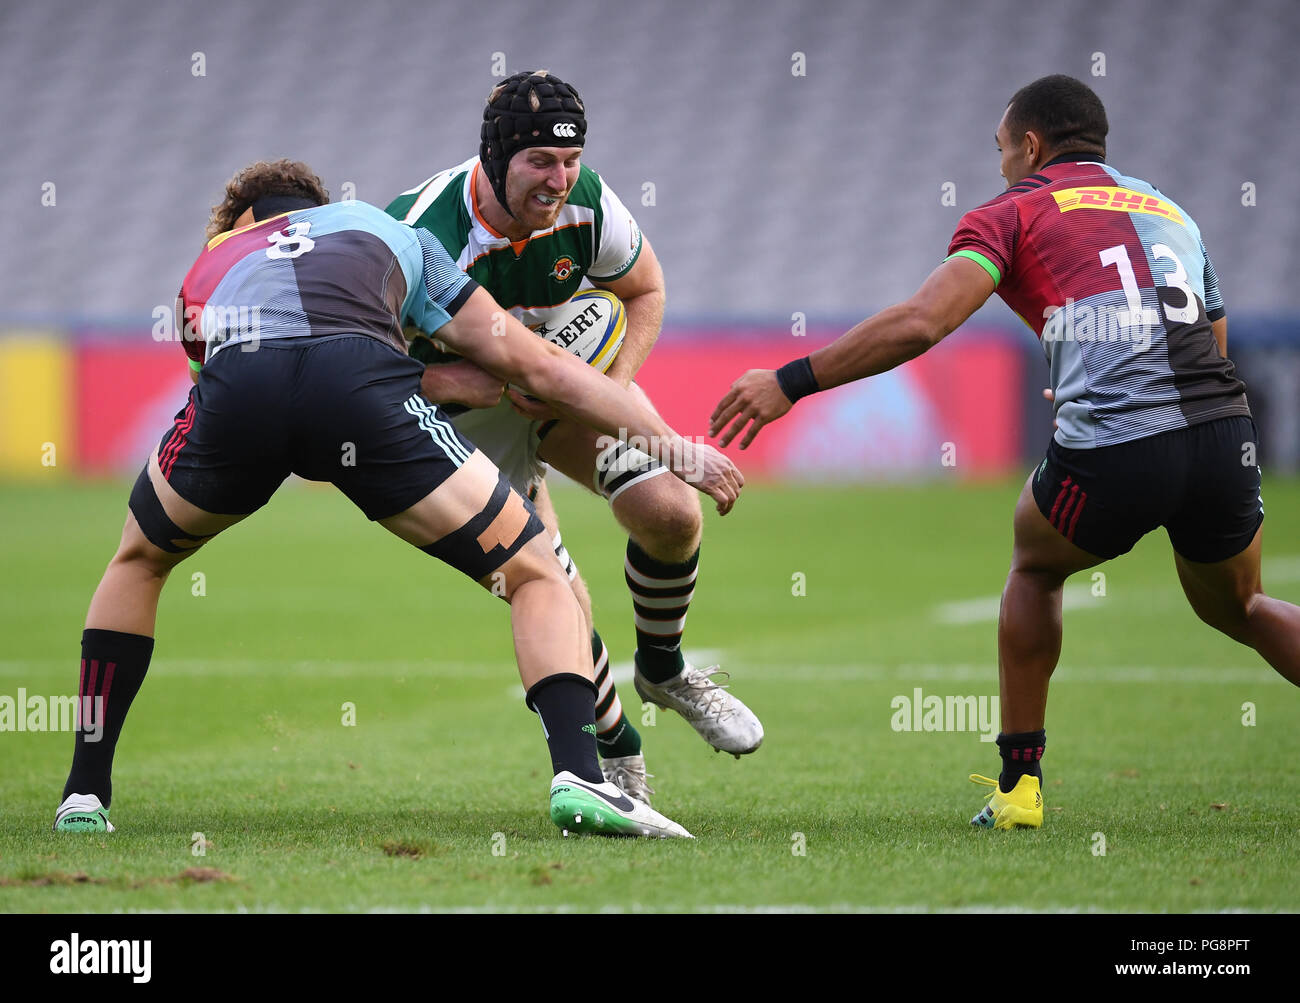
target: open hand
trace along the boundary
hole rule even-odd
[[[710,419],[710,436],[720,436],[719,443],[724,448],[749,424],[748,430],[740,444],[741,449],[746,449],[764,426],[786,414],[793,405],[782,391],[773,370],[750,370],[734,382],[726,396],[719,402]],[[736,418],[729,430],[725,427]]]

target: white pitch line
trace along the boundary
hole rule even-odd
[[[933,618],[939,622],[948,625],[964,625],[994,621],[998,619],[1001,601],[1001,595],[942,603],[934,609]],[[1063,609],[1068,610],[1101,608],[1102,602],[1100,598],[1092,595],[1090,585],[1072,584],[1063,587]]]
[[[1001,599],[999,595],[946,602],[935,607],[932,615],[937,622],[948,625],[964,625],[997,621],[999,615]],[[1300,581],[1300,555],[1282,555],[1264,560],[1261,572],[1265,584],[1293,584]],[[1094,596],[1088,583],[1066,584],[1063,590],[1063,610],[1095,610],[1105,608],[1104,597]],[[1181,594],[1181,590],[1174,585],[1143,589],[1146,594]]]

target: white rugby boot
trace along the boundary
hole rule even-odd
[[[644,701],[675,711],[687,720],[707,743],[719,751],[729,752],[737,757],[753,752],[762,744],[764,733],[761,722],[747,706],[728,692],[726,686],[715,683],[711,677],[717,675],[730,676],[716,665],[701,670],[686,662],[681,674],[663,683],[653,683],[644,677],[638,665],[634,677],[635,689]]]

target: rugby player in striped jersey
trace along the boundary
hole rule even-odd
[[[99,719],[76,733],[73,763],[55,821],[56,831],[110,831],[111,766],[123,721],[150,663],[159,596],[171,569],[216,535],[261,508],[290,473],[335,484],[371,520],[507,599],[527,706],[539,714],[553,764],[550,817],[566,830],[612,835],[689,836],[683,828],[604,780],[596,753],[594,674],[586,620],[532,506],[420,391],[424,367],[407,355],[404,328],[438,336],[461,354],[551,403],[564,415],[614,434],[622,428],[672,444],[673,474],[714,497],[722,513],[730,509],[743,482],[732,463],[715,450],[682,439],[637,397],[511,319],[427,232],[404,226],[361,201],[330,204],[318,177],[301,162],[254,163],[235,177],[209,223],[208,243],[184,279],[178,310],[195,387],[134,485],[120,545],[92,598],[83,633],[79,702]]]
[[[1145,181],[1125,175],[1105,162],[1108,125],[1103,105],[1092,90],[1074,78],[1055,74],[1028,84],[1012,97],[995,132],[1008,190],[963,216],[943,260],[912,298],[866,319],[830,345],[774,371],[752,370],[737,380],[713,412],[711,430],[724,446],[743,431],[742,448],[805,395],[884,372],[928,350],[963,323],[995,290],[1039,337],[1047,360],[1057,427],[1044,459],[1026,482],[1015,510],[1013,552],[998,625],[1002,731],[997,740],[1003,767],[999,778],[971,777],[994,790],[971,824],[988,828],[1040,827],[1042,820],[1041,766],[1048,685],[1062,646],[1062,584],[1071,575],[1128,552],[1143,535],[1161,526],[1167,529],[1179,578],[1189,603],[1203,621],[1258,652],[1280,675],[1300,686],[1300,607],[1266,596],[1260,576],[1262,507],[1255,427],[1241,381],[1227,355],[1227,313],[1199,229],[1187,212]]]

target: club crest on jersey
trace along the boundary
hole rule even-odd
[[[550,276],[558,282],[564,282],[572,275],[576,267],[571,257],[566,255],[558,258],[554,263]]]

